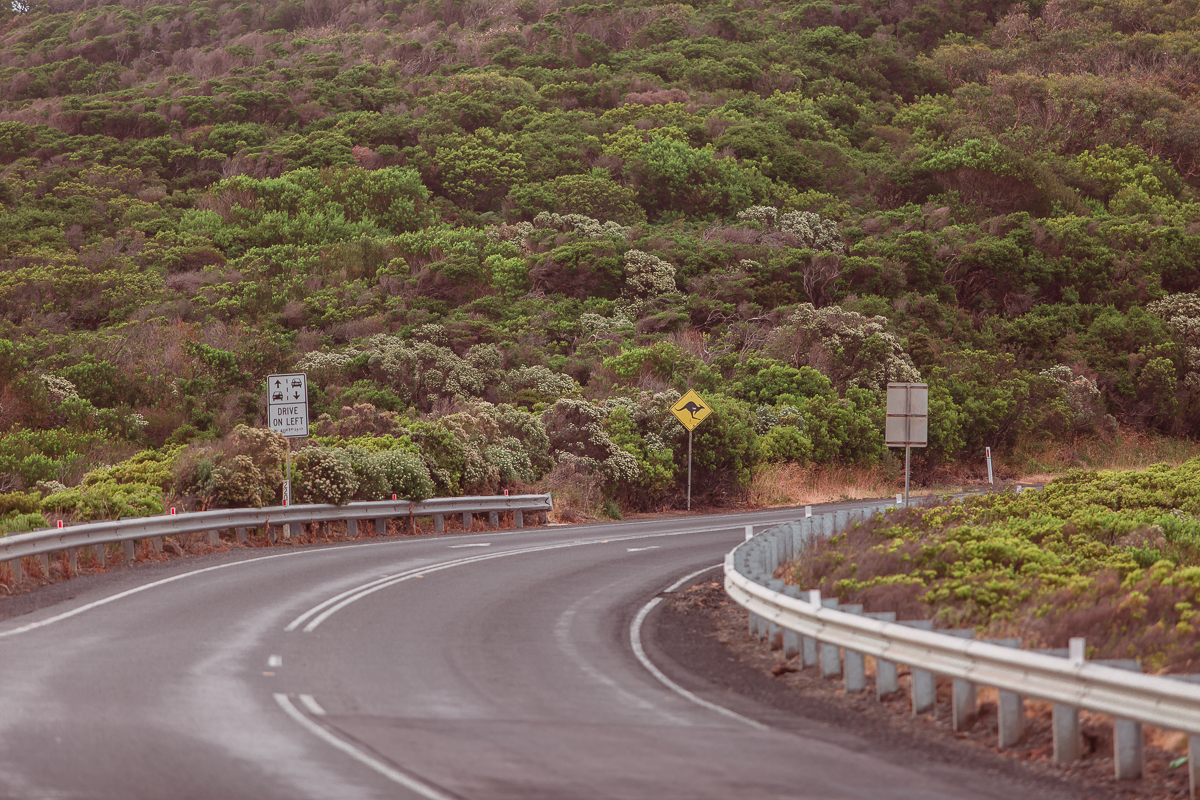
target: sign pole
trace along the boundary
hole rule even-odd
[[[286,440],[287,447],[286,454],[286,473],[284,498],[284,506],[291,506],[291,475],[292,471],[291,466],[291,437]]]
[[[687,499],[687,509],[690,513],[691,501],[692,473],[692,446],[693,432],[689,429],[688,465],[688,476]]]
[[[911,446],[907,445],[905,447],[905,482],[904,507],[908,509],[909,503],[910,473],[910,460]]]

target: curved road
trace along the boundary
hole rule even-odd
[[[1020,796],[1020,789],[954,769],[901,764],[797,724],[773,724],[772,711],[741,700],[738,714],[712,702],[717,692],[687,692],[662,673],[681,673],[671,664],[651,664],[642,651],[653,622],[653,597],[690,574],[719,564],[751,523],[761,527],[796,517],[795,510],[747,514],[368,541],[327,547],[240,551],[80,583],[76,597],[0,624],[0,798],[39,799],[296,798],[558,799],[569,798],[994,798]]]

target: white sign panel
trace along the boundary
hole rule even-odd
[[[889,383],[887,387],[887,401],[885,429],[885,442],[888,447],[927,446],[928,426],[928,385],[923,383]]]
[[[268,398],[268,428],[287,437],[307,437],[309,433],[306,373],[293,373],[292,374],[270,375],[267,380]]]

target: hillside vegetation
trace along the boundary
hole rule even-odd
[[[710,504],[740,498],[764,465],[895,467],[882,438],[882,389],[889,380],[927,380],[931,388],[931,445],[915,457],[919,480],[982,452],[1118,435],[1200,437],[1200,1],[1068,0],[1006,4],[948,0],[647,3],[271,0],[258,3],[29,0],[0,7],[0,518],[11,531],[38,525],[45,515],[91,517],[160,511],[165,497],[186,508],[278,503],[283,441],[263,431],[267,373],[307,371],[315,439],[297,456],[299,501],[552,489],[584,510],[653,508],[680,503],[687,436],[665,409],[689,387],[701,392],[715,412],[696,432],[696,497]]]

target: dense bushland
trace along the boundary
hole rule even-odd
[[[932,443],[915,460],[918,479],[929,478],[989,445],[1003,455],[1019,445],[1136,432],[1195,439],[1200,433],[1200,180],[1196,2],[907,3],[591,4],[308,0],[249,4],[31,1],[0,10],[0,486],[10,500],[9,529],[37,524],[37,514],[103,515],[157,510],[166,499],[186,507],[277,502],[283,443],[261,433],[266,373],[307,370],[316,438],[298,459],[298,497],[317,500],[552,487],[593,510],[609,499],[632,509],[678,503],[685,468],[684,433],[665,410],[684,389],[697,388],[716,412],[696,433],[696,496],[711,503],[740,496],[763,465],[891,466],[894,457],[882,446],[882,386],[891,379],[931,383]]]

